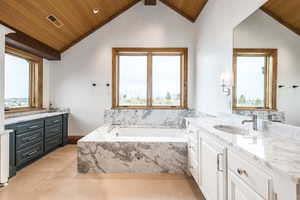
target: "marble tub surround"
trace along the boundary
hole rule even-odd
[[[163,110],[165,109],[157,110],[132,110],[134,109],[127,110],[121,109],[119,110],[106,110],[104,114],[104,123],[106,124],[119,123],[125,126],[133,126],[135,125],[144,126],[163,127],[161,126],[176,128],[185,128],[184,118],[189,117],[199,117],[201,114],[193,110]]]
[[[217,138],[221,142],[227,146],[228,150],[235,152],[246,159],[253,162],[259,166],[279,176],[284,177],[300,185],[300,140],[296,140],[291,138],[280,136],[277,134],[273,134],[270,132],[254,132],[249,129],[250,135],[245,136],[228,134],[224,132],[217,130],[213,128],[215,125],[224,124],[223,120],[218,121],[218,119],[214,118],[198,119],[200,118],[188,118],[186,123],[189,123],[196,127],[203,129],[213,137]]]
[[[78,141],[78,171],[81,173],[130,173],[157,174],[161,173],[180,174],[185,174],[187,170],[187,143],[185,138],[179,139],[174,138],[174,139],[163,137],[115,137],[110,134],[110,126],[103,126]]]
[[[58,112],[46,112],[35,114],[28,115],[17,117],[9,118],[5,119],[5,125],[14,124],[22,122],[24,122],[41,118],[49,117],[65,114],[69,112],[64,111],[60,111]]]

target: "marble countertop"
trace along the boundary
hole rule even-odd
[[[227,145],[229,149],[240,152],[242,154],[247,158],[252,159],[256,162],[263,165],[269,169],[275,172],[285,176],[289,176],[293,181],[299,184],[300,182],[300,140],[296,140],[291,138],[275,135],[271,133],[265,132],[256,132],[252,131],[250,135],[245,136],[228,134],[228,133],[221,131],[215,129],[214,126],[220,124],[227,124],[221,121],[217,121],[216,119],[208,120],[207,119],[187,118],[186,120],[190,122],[192,126],[199,127],[204,129],[214,136],[218,138]]]
[[[68,112],[50,112],[52,113],[46,112],[48,113],[42,113],[29,115],[18,117],[9,118],[5,119],[5,125],[7,125],[19,123],[28,121],[42,118],[50,117],[60,115],[67,113]]]

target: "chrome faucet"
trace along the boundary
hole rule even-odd
[[[120,126],[121,124],[121,122],[114,122],[110,125],[115,126]]]
[[[258,130],[258,116],[256,115],[252,115],[252,120],[244,120],[241,122],[243,126],[245,123],[249,123],[252,122],[253,124],[253,130],[256,131]]]

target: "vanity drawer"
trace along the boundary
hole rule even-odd
[[[245,182],[251,187],[259,194],[267,200],[271,199],[269,197],[272,192],[271,190],[272,186],[272,178],[266,173],[255,166],[244,160],[235,154],[229,151],[228,156],[228,168],[241,179]]]
[[[32,131],[17,135],[16,138],[16,149],[19,150],[26,147],[30,146],[38,142],[43,140],[43,133],[44,133],[43,129],[40,129]]]
[[[46,139],[45,144],[45,150],[46,152],[50,151],[54,149],[62,144],[62,136],[57,136],[53,137]]]
[[[48,118],[45,120],[45,125],[48,126],[52,126],[62,124],[62,115],[58,115],[60,116],[56,116]]]
[[[20,134],[26,132],[35,130],[40,129],[44,127],[44,121],[42,120],[34,120],[36,121],[32,121],[16,124],[16,134]]]
[[[16,156],[16,163],[17,167],[19,167],[28,162],[37,158],[41,155],[43,154],[43,142],[41,141],[36,144],[24,149],[17,151]]]
[[[59,135],[62,137],[62,126],[60,125],[53,125],[55,126],[46,127],[45,132],[45,138],[49,138],[54,136]]]

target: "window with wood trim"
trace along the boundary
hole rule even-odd
[[[42,58],[38,57],[14,48],[6,46],[5,53],[5,109],[6,113],[13,112],[30,111],[36,109],[41,109],[43,105],[43,73]]]
[[[240,110],[276,110],[277,67],[277,49],[234,49],[233,66],[234,76],[233,99],[233,109]]]
[[[187,70],[188,48],[112,48],[112,55],[113,62],[112,69],[112,80],[113,89],[112,98],[112,108],[115,109],[167,109],[187,109]]]

